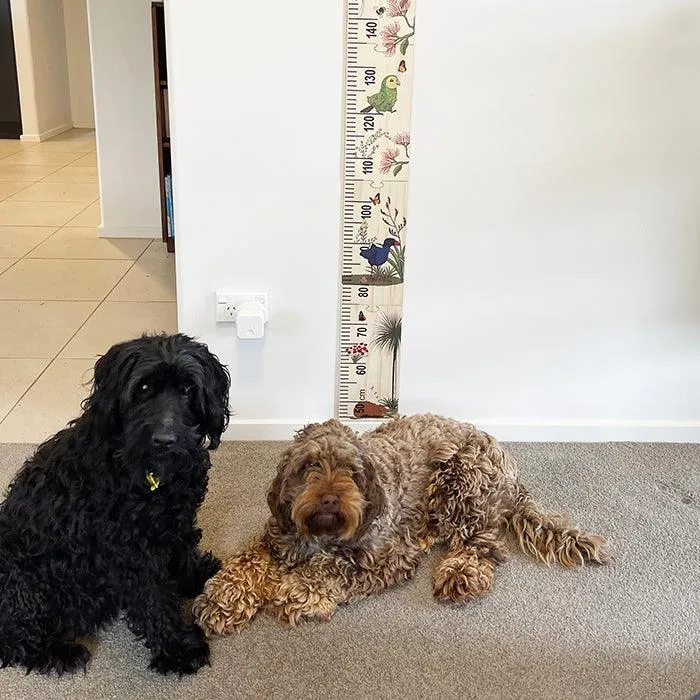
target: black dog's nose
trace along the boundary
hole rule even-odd
[[[175,433],[165,432],[159,432],[153,434],[152,439],[152,444],[156,447],[163,448],[170,447],[174,445],[177,439]]]
[[[321,505],[329,509],[336,508],[339,504],[339,499],[337,495],[331,494],[324,494],[321,499]]]

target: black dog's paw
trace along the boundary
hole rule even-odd
[[[213,576],[221,569],[222,563],[220,559],[215,556],[210,552],[208,552],[202,556],[200,567],[201,574],[206,577],[205,581]]]
[[[81,671],[85,671],[91,655],[87,648],[81,644],[73,642],[56,641],[38,658],[28,666],[27,672],[34,670],[42,674],[49,674],[54,672],[58,675],[71,674]]]
[[[204,634],[199,627],[192,625],[175,638],[168,641],[161,652],[152,658],[149,668],[161,674],[176,673],[180,676],[194,674],[205,665],[210,665],[210,659],[209,646],[205,639]]]
[[[221,567],[221,561],[210,552],[201,555],[186,576],[183,577],[179,586],[181,594],[186,598],[195,598],[203,591],[205,583],[218,572]]]

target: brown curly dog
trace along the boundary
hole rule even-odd
[[[603,564],[612,559],[605,538],[582,532],[561,516],[544,514],[519,483],[516,465],[494,438],[471,425],[429,414],[391,420],[374,431],[359,436],[336,420],[310,425],[297,433],[291,446],[285,450],[267,497],[272,514],[261,537],[247,549],[227,560],[194,603],[195,618],[207,634],[226,634],[241,627],[261,609],[290,626],[309,618],[329,619],[338,606],[411,578],[424,552],[434,543],[445,543],[448,548],[434,574],[434,594],[439,601],[461,603],[491,591],[495,566],[506,558],[505,531],[511,530],[523,551],[545,563],[571,567],[590,561]]]

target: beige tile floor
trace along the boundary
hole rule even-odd
[[[136,336],[147,330],[176,331],[174,260],[159,240],[98,238],[96,228],[101,222],[94,131],[72,130],[40,145],[0,139],[0,442],[37,442],[51,435],[79,413],[81,400],[86,397],[95,359],[116,342]]]

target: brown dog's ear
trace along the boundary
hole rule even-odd
[[[365,452],[361,452],[361,458],[363,466],[363,471],[364,483],[361,487],[366,503],[360,526],[355,536],[361,536],[369,527],[374,520],[382,514],[386,506],[386,497],[377,477],[376,469],[372,460]]]
[[[267,503],[272,515],[282,532],[290,532],[293,528],[293,523],[291,517],[291,505],[283,499],[282,492],[282,484],[284,479],[279,473],[273,481],[267,493]]]
[[[289,532],[294,528],[291,516],[291,504],[285,498],[285,484],[287,479],[286,473],[293,448],[287,448],[283,454],[277,469],[277,473],[270,486],[267,493],[267,503],[271,513],[280,528],[282,532]]]

